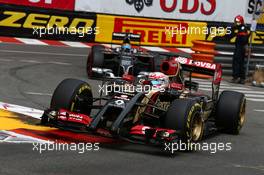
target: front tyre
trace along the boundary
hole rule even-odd
[[[191,99],[175,99],[171,104],[168,110],[164,120],[164,127],[166,128],[173,129],[180,132],[180,139],[185,142],[196,142],[200,140],[202,138],[203,134],[204,124],[201,114],[202,109],[200,104],[195,101]]]
[[[220,96],[216,107],[216,125],[218,128],[223,130],[231,134],[239,134],[240,131],[244,124],[245,120],[245,116],[246,102],[245,95],[242,93],[231,91],[223,91]]]
[[[74,112],[78,112],[83,114],[90,115],[91,110],[91,106],[93,103],[93,98],[91,88],[89,84],[83,81],[75,79],[65,79],[58,85],[54,92],[51,100],[50,109],[53,110],[65,109]]]
[[[93,69],[93,67],[102,68],[104,64],[104,55],[103,51],[105,50],[105,47],[101,45],[97,45],[93,46],[87,60],[87,64],[86,67],[88,77],[91,78],[93,77],[92,67]]]

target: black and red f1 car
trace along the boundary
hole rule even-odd
[[[112,33],[112,39],[118,41],[123,41],[122,46],[113,48],[111,43],[111,48],[108,48],[102,45],[94,45],[92,48],[87,60],[87,73],[89,78],[98,78],[106,76],[114,78],[117,77],[122,77],[123,74],[128,73],[136,76],[139,72],[143,71],[147,71],[151,72],[155,71],[159,71],[159,64],[155,62],[154,58],[157,54],[156,55],[150,52],[144,51],[136,47],[132,47],[131,42],[136,42],[139,46],[141,38],[140,35],[133,34],[129,33]]]
[[[125,73],[122,78],[118,79],[108,80],[106,84],[111,85],[115,84],[110,93],[105,95],[100,94],[100,98],[94,98],[91,87],[88,83],[75,79],[67,79],[62,81],[54,91],[49,109],[45,111],[41,121],[43,124],[74,131],[82,131],[104,135],[123,139],[138,143],[143,143],[157,145],[162,145],[165,143],[174,143],[179,141],[186,142],[197,142],[202,138],[206,127],[208,127],[233,134],[238,134],[245,120],[245,114],[246,100],[244,94],[232,91],[224,91],[218,96],[222,73],[221,65],[219,64],[196,61],[183,57],[172,55],[167,55],[160,65],[160,72],[147,72],[141,73],[136,77]],[[212,76],[212,93],[210,96],[198,91],[198,83],[192,81],[192,73],[198,73]],[[149,85],[146,91],[130,91],[126,89],[122,91],[115,91],[116,84],[128,87],[144,87]],[[153,80],[153,76],[155,80],[165,80],[164,86],[149,90],[149,87],[153,87],[157,85]],[[188,81],[183,79],[181,71],[186,71],[190,73],[190,78]],[[90,112],[97,109],[98,111],[94,115]]]

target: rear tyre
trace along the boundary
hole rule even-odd
[[[195,142],[199,141],[202,137],[203,135],[204,123],[201,116],[201,105],[195,101],[191,99],[175,99],[171,104],[168,110],[164,120],[164,127],[166,128],[173,129],[180,132],[180,139],[184,142]]]
[[[93,103],[93,98],[91,88],[89,84],[83,81],[75,79],[65,79],[58,85],[53,94],[50,106],[50,109],[53,110],[65,109],[74,112],[78,112],[83,114],[90,115],[91,109],[91,107],[90,107]]]
[[[104,55],[102,51],[106,48],[105,47],[101,45],[96,45],[92,47],[91,52],[88,57],[87,62],[87,67],[86,65],[87,69],[86,67],[87,71],[87,74],[89,78],[92,78],[93,74],[92,76],[92,69],[93,67],[97,67],[102,68],[104,64]]]
[[[216,107],[216,126],[226,132],[232,134],[239,134],[240,131],[245,121],[245,114],[246,102],[245,95],[242,93],[231,91],[223,91],[220,96]]]

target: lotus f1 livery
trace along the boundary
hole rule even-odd
[[[107,86],[108,94],[99,93],[99,97],[95,97],[97,93],[93,93],[90,85],[83,81],[75,79],[68,79],[64,80],[58,85],[53,94],[50,106],[45,112],[41,119],[42,124],[64,129],[102,135],[119,139],[127,140],[136,143],[140,143],[161,146],[167,143],[186,142],[196,142],[202,139],[204,135],[204,131],[211,130],[216,130],[234,134],[238,134],[243,125],[245,118],[245,112],[246,100],[244,94],[232,91],[223,91],[219,96],[219,89],[221,81],[222,73],[221,65],[216,63],[210,63],[193,60],[173,54],[164,54],[159,66],[161,70],[152,72],[147,69],[141,70],[135,74],[131,71],[127,71],[134,58],[127,58],[128,64],[120,64],[124,68],[121,76],[120,73],[118,78],[104,80],[102,85]],[[212,84],[212,94],[206,94],[199,91],[199,84],[192,81],[192,73],[197,73],[211,76]],[[190,79],[184,79],[184,75],[188,75]],[[121,56],[121,61],[126,59]]]

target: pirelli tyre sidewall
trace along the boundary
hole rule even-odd
[[[92,91],[90,85],[87,83],[83,81],[75,79],[65,79],[58,85],[53,94],[51,102],[50,107],[51,110],[55,110],[64,109],[75,112],[78,112],[89,115],[91,111],[91,110],[88,105],[92,105],[93,101]]]
[[[239,92],[231,91],[223,91],[220,96],[216,107],[216,125],[218,129],[231,134],[239,134],[239,133],[245,122],[246,99],[244,94]]]
[[[87,64],[86,68],[88,77],[91,78],[93,75],[92,69],[93,67],[102,68],[104,64],[104,56],[103,51],[105,48],[104,46],[100,45],[97,45],[93,46],[89,55],[88,54]]]
[[[173,101],[168,110],[166,116],[164,120],[164,127],[176,130],[180,133],[180,139],[184,142],[196,142],[202,139],[204,128],[204,124],[203,120],[201,116],[201,105],[195,101],[191,99],[177,99]]]

